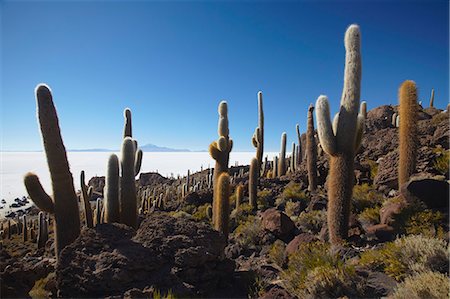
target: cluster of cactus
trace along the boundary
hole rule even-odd
[[[80,220],[77,196],[75,192],[72,175],[70,170],[66,152],[62,139],[58,122],[58,119],[51,92],[48,86],[42,84],[37,86],[36,93],[39,123],[47,160],[52,182],[53,195],[53,199],[45,192],[39,181],[38,176],[32,173],[27,173],[24,178],[25,186],[30,197],[36,205],[42,210],[54,215],[55,246],[56,256],[57,258],[60,251],[67,245],[73,242],[80,235]]]
[[[38,220],[27,220],[27,216],[25,215],[21,217],[17,216],[16,220],[12,220],[10,219],[6,222],[7,226],[5,228],[3,223],[1,223],[0,228],[0,243],[5,239],[11,239],[13,234],[15,234],[21,237],[23,242],[28,242],[37,243],[37,238],[36,231],[39,231],[38,224]]]
[[[306,146],[306,153],[308,176],[308,191],[315,191],[317,188],[317,148],[315,138],[314,122],[313,117],[314,106],[311,103],[308,109],[307,120]]]
[[[344,77],[344,86],[340,109],[331,123],[328,100],[326,96],[319,96],[316,105],[316,114],[319,139],[323,149],[330,157],[330,170],[328,180],[328,203],[327,218],[330,242],[334,244],[339,243],[348,237],[348,227],[351,205],[352,191],[354,184],[354,155],[360,145],[364,128],[364,114],[360,113],[363,109],[359,109],[360,99],[361,67],[360,42],[360,31],[358,25],[351,25],[347,30],[345,36],[346,59]]]
[[[417,91],[416,84],[412,81],[405,81],[401,86],[399,92],[399,116],[401,117],[401,121],[399,125],[399,151],[398,182],[399,188],[408,181],[410,176],[415,172],[417,149],[418,140],[417,133],[417,112],[418,108],[417,97]]]
[[[138,214],[135,178],[139,173],[142,161],[142,150],[138,149],[137,141],[132,138],[132,130],[131,111],[127,108],[124,112],[125,121],[124,130],[124,137],[121,149],[120,170],[121,172],[119,176],[119,158],[113,153],[108,160],[104,191],[104,217],[101,217],[106,223],[119,222],[137,229],[137,218]]]
[[[233,143],[232,139],[229,138],[228,115],[227,101],[222,101],[219,105],[218,111],[219,115],[218,130],[218,140],[211,143],[209,147],[209,152],[212,158],[216,161],[214,169],[213,196],[213,211],[212,220],[214,228],[228,237],[229,202],[229,192],[230,178],[228,172],[229,153],[231,152]]]
[[[253,145],[256,149],[256,157],[258,164],[258,177],[261,174],[262,162],[264,147],[264,121],[263,102],[262,93],[260,90],[258,93],[258,126],[255,130],[254,134],[252,138],[252,143]]]

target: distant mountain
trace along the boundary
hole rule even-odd
[[[142,151],[147,152],[190,152],[190,150],[186,149],[174,149],[166,147],[162,147],[152,144],[147,144],[139,147]]]

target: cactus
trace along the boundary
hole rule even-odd
[[[222,172],[219,177],[217,181],[216,191],[214,194],[214,202],[215,204],[213,208],[213,220],[214,228],[225,235],[225,237],[228,237],[229,229],[229,204],[230,182],[230,177],[228,173]]]
[[[301,136],[299,126],[299,124],[296,124],[296,129],[298,140],[298,144],[297,157],[296,162],[299,167],[302,161],[302,155]]]
[[[287,137],[286,132],[283,132],[281,138],[281,143],[280,156],[278,162],[278,171],[277,175],[280,176],[281,176],[285,175],[286,171],[286,163],[285,159],[286,151],[286,139]]]
[[[259,174],[258,169],[258,162],[257,158],[253,158],[251,161],[250,167],[249,182],[249,201],[251,206],[253,210],[257,210],[257,190]]]
[[[252,138],[252,143],[253,145],[256,149],[256,156],[258,163],[258,177],[261,173],[262,160],[264,148],[264,121],[263,102],[262,93],[260,90],[258,93],[258,126],[255,130],[255,132]]]
[[[54,226],[55,236],[55,244],[56,258],[63,248],[73,242],[80,235],[80,220],[77,196],[75,192],[72,175],[70,170],[65,148],[62,139],[58,122],[58,118],[49,87],[45,85],[38,85],[36,89],[36,94],[38,111],[38,115],[43,142],[46,154],[52,182],[53,196],[53,200],[44,190],[36,174],[29,173],[24,176],[24,182],[28,193],[33,202],[42,210],[54,214],[55,218]]]
[[[8,230],[8,239],[11,239],[12,232],[11,231],[11,222],[8,218],[7,226]]]
[[[239,184],[236,188],[236,199],[235,206],[236,204],[236,209],[239,209],[240,205],[243,201],[244,193],[244,186],[241,184]]]
[[[206,215],[208,218],[208,219],[212,220],[212,206],[210,205],[208,205],[206,209]]]
[[[127,107],[124,111],[124,117],[125,121],[124,126],[124,132],[123,136],[124,140],[126,137],[132,137],[132,129],[131,114],[131,110],[128,108]]]
[[[85,217],[86,225],[89,228],[93,228],[93,218],[90,200],[93,190],[92,186],[88,189],[85,183],[85,172],[81,171],[80,177],[81,195],[81,200],[83,203],[83,208]]]
[[[395,127],[399,128],[400,126],[400,115],[397,115],[396,118],[395,123]]]
[[[292,145],[292,149],[290,161],[290,166],[291,172],[295,172],[296,168],[296,145],[293,141]]]
[[[120,212],[119,189],[119,163],[118,158],[115,154],[111,154],[108,160],[107,171],[105,181],[104,191],[105,223],[116,223],[120,222]]]
[[[397,127],[396,123],[397,117],[397,113],[393,113],[391,121],[391,123],[393,127]]]
[[[311,103],[308,109],[307,123],[306,144],[307,171],[308,169],[308,183],[309,181],[308,190],[311,191],[315,191],[317,188],[317,147],[315,139],[314,124],[313,115],[314,107]]]
[[[26,219],[26,215],[24,215],[23,218],[23,242],[29,241],[28,240],[28,227]]]
[[[410,176],[415,172],[417,149],[418,140],[417,135],[417,93],[416,84],[412,81],[405,81],[401,86],[399,92],[399,112],[401,119],[399,130],[399,157],[398,180],[399,188],[408,181]]]
[[[434,89],[432,89],[431,92],[430,98],[430,102],[429,106],[432,107],[434,107]]]
[[[273,167],[272,178],[274,178],[278,177],[278,158],[279,157],[275,156],[273,162]]]
[[[42,212],[39,212],[38,221],[39,219],[39,229],[37,241],[38,245],[38,249],[45,247],[45,245],[48,239],[48,224],[45,218],[44,212],[40,211]]]
[[[228,117],[228,109],[226,100],[219,103],[218,111],[219,115],[218,128],[218,140],[211,143],[209,147],[209,152],[212,158],[216,161],[215,163],[213,179],[213,221],[214,227],[218,227],[216,219],[217,212],[221,203],[217,202],[218,197],[217,193],[221,191],[217,189],[217,186],[219,178],[222,173],[228,173],[229,154],[232,150],[233,142],[231,138],[229,138]],[[229,184],[229,176],[227,181]]]
[[[187,171],[186,184],[186,186],[188,193],[190,189],[190,170]]]
[[[364,114],[360,113],[365,109],[359,109],[360,95],[361,71],[360,38],[360,33],[358,25],[352,25],[346,30],[345,40],[346,56],[344,85],[341,102],[340,110],[331,123],[327,96],[320,96],[316,103],[316,113],[318,128],[318,134],[320,142],[324,151],[330,155],[330,169],[328,181],[328,208],[327,219],[329,232],[330,242],[334,244],[340,243],[344,239],[348,237],[348,227],[351,205],[352,191],[354,184],[354,161],[355,151],[359,148],[361,139],[357,137],[361,134],[364,127]]]
[[[135,144],[130,137],[127,137],[123,140],[121,152],[121,168],[122,174],[120,177],[120,195],[119,199],[120,203],[120,222],[137,229],[137,203],[135,179],[135,152],[136,154]]]

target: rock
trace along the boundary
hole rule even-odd
[[[396,150],[389,153],[383,157],[378,166],[378,170],[376,175],[374,179],[374,184],[378,186],[382,185],[387,186],[389,190],[398,188],[398,151]]]
[[[395,215],[399,214],[402,210],[404,208],[407,206],[407,203],[403,201],[396,200],[394,201],[389,201],[385,204],[383,206],[380,210],[380,223],[382,224],[391,225],[394,223],[395,219]]]
[[[388,225],[384,224],[375,224],[377,225],[373,225],[366,228],[366,232],[369,238],[370,237],[375,237],[381,242],[385,242],[394,240],[396,236],[394,228]]]
[[[206,296],[217,291],[220,286],[221,280],[232,276],[234,265],[224,258],[225,238],[215,231],[207,224],[181,218],[174,218],[164,213],[154,212],[143,221],[136,233],[129,227],[119,224],[102,224],[93,229],[84,229],[77,240],[62,250],[60,256],[60,262],[57,267],[57,284],[61,297],[88,297],[123,296],[123,292],[134,288],[141,290],[153,286],[157,289],[165,292],[170,289],[179,296]]]
[[[450,129],[450,125],[447,117],[444,121],[440,122],[438,126],[436,128],[432,137],[432,144],[436,146],[440,145],[445,149],[449,149],[450,138],[449,140],[450,134],[449,135]]]
[[[290,241],[286,247],[285,251],[285,255],[288,256],[293,253],[297,251],[301,244],[313,242],[319,240],[314,235],[307,233],[303,233],[294,237],[294,238],[291,242]]]
[[[213,197],[213,193],[211,189],[207,189],[209,190],[201,190],[197,192],[192,192],[187,194],[184,200],[187,204],[189,204],[197,206],[203,205],[207,203],[212,203]]]
[[[274,234],[278,238],[286,243],[292,240],[294,231],[295,229],[295,225],[293,221],[284,213],[274,208],[272,208],[265,211],[261,214],[262,220],[262,225],[264,229]]]
[[[93,187],[93,193],[91,198],[89,199],[92,200],[96,200],[99,196],[103,194],[103,190],[105,185],[105,177],[103,176],[99,177],[95,176],[96,177],[93,177],[89,180],[88,185]]]
[[[365,291],[365,295],[369,298],[377,298],[390,296],[393,292],[395,287],[397,286],[397,282],[392,278],[382,272],[378,272],[368,271],[366,281]]]
[[[422,178],[413,178],[401,187],[401,194],[407,202],[413,202],[417,199],[425,203],[426,206],[431,209],[440,211],[448,215],[449,209],[449,184],[447,181],[428,178],[420,179]]]
[[[264,294],[257,298],[262,299],[292,299],[296,298],[296,297],[287,292],[285,289],[278,285],[270,285]]]
[[[327,205],[327,198],[324,196],[318,193],[311,193],[311,197],[310,201],[306,210],[307,212],[315,210],[321,210],[326,209]]]
[[[144,186],[162,184],[172,184],[173,180],[163,177],[161,174],[157,173],[150,172],[148,173],[140,173],[138,182],[140,186]]]

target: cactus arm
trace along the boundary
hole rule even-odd
[[[333,133],[333,129],[330,120],[330,114],[328,100],[326,96],[320,95],[316,102],[316,108],[317,128],[319,140],[322,147],[324,151],[330,155],[336,155],[336,138]]]
[[[89,200],[92,196],[93,192],[93,187],[91,186],[89,186],[89,188],[87,192],[87,193]]]
[[[136,151],[135,162],[135,175],[136,177],[139,173],[141,168],[142,162],[143,153],[141,149],[140,149]]]
[[[87,186],[85,184],[85,172],[81,170],[80,179],[81,192],[81,196],[83,203],[83,208],[85,216],[86,225],[89,229],[94,227],[93,222],[93,218],[91,206],[90,204]]]
[[[336,113],[333,119],[332,126],[332,128],[334,136],[336,136],[336,134],[338,126],[339,118],[339,113]]]
[[[354,151],[354,143],[356,132],[356,128],[357,116],[359,111],[360,101],[361,62],[360,45],[360,31],[358,25],[352,25],[348,27],[345,36],[345,44],[346,54],[344,76],[344,86],[341,101],[340,114],[336,132],[337,151],[350,153]]]
[[[364,100],[361,104],[360,111],[357,118],[357,124],[355,142],[355,152],[359,150],[364,132],[365,127],[365,123],[367,112],[366,103]]]
[[[24,178],[24,183],[27,191],[30,197],[37,207],[43,211],[53,214],[54,212],[54,204],[50,196],[46,193],[41,184],[39,180],[38,176],[32,173],[27,173]]]
[[[132,129],[131,114],[131,110],[128,108],[127,107],[124,111],[124,120],[125,118],[124,131],[123,138],[130,137],[132,137]]]
[[[220,151],[218,148],[217,142],[215,141],[214,141],[210,144],[209,148],[209,152],[211,156],[214,160],[218,160],[221,152]]]

